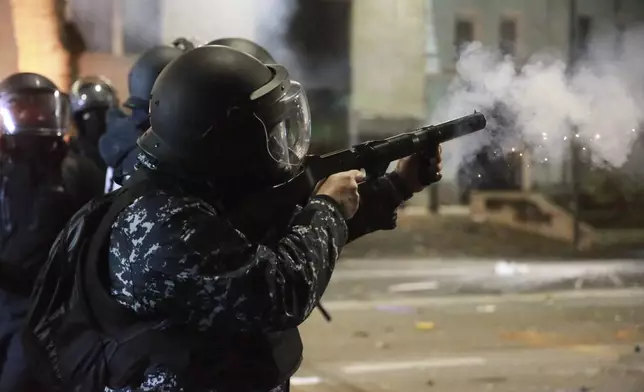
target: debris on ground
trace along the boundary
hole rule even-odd
[[[355,337],[361,338],[365,338],[369,337],[369,333],[366,331],[357,331],[352,335]]]
[[[514,276],[522,274],[526,274],[530,271],[526,264],[518,264],[514,262],[500,261],[495,264],[495,271],[496,275],[501,276]]]
[[[388,289],[389,292],[394,293],[412,292],[419,291],[436,290],[440,287],[437,281],[420,281],[422,282],[417,282],[403,283],[390,286]]]
[[[359,284],[355,284],[350,290],[350,294],[356,296],[364,295],[365,290],[363,286]]]
[[[544,300],[546,304],[546,305],[551,306],[553,305],[555,301],[551,294],[547,294]]]
[[[406,306],[384,305],[380,305],[376,307],[377,310],[387,312],[405,314],[410,314],[417,313],[417,310],[415,308],[407,306]]]
[[[378,341],[375,343],[375,347],[378,349],[385,349],[389,348],[389,344],[383,341]]]
[[[615,334],[615,338],[621,340],[630,340],[634,342],[639,341],[642,336],[644,336],[644,328],[640,325],[629,325],[625,327],[618,330]]]
[[[418,321],[420,322],[416,322],[415,327],[416,325],[416,329],[421,330],[432,330],[435,328],[435,324],[433,322],[427,321]]]
[[[494,313],[496,310],[496,305],[490,304],[486,305],[480,305],[476,307],[476,311],[480,313]]]
[[[509,380],[505,377],[495,376],[489,376],[487,377],[481,377],[472,379],[471,381],[478,383],[484,383],[487,385],[491,385],[503,383],[507,382]]]

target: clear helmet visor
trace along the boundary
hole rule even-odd
[[[278,103],[283,108],[279,123],[269,130],[267,130],[267,145],[270,156],[276,161],[287,168],[292,168],[300,166],[309,149],[311,138],[311,116],[309,104],[304,90],[300,84],[296,82],[291,82],[290,88]]]
[[[67,95],[59,92],[19,92],[0,96],[0,134],[12,135],[19,134],[25,134],[62,135],[68,129],[70,118],[70,107]]]

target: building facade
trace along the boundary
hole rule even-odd
[[[436,108],[454,77],[459,48],[469,42],[477,41],[488,47],[494,47],[514,57],[519,65],[533,54],[545,50],[564,59],[568,58],[570,39],[570,0],[353,0],[352,64],[353,75],[350,131],[356,140],[390,136],[418,123],[430,123],[436,116]],[[595,32],[605,28],[624,29],[644,21],[644,3],[640,0],[577,0],[577,27],[578,39],[581,46]],[[561,162],[536,167],[530,178],[538,183],[541,179],[560,180],[562,175]],[[449,160],[444,170],[444,182],[448,188],[457,171],[458,160]],[[445,146],[448,151],[458,150],[458,141]]]
[[[39,73],[49,78],[60,87],[64,89],[68,86],[70,78],[69,69],[69,56],[60,38],[66,33],[66,27],[59,16],[61,12],[61,2],[57,0],[0,0],[0,80],[17,71]]]
[[[424,56],[426,23],[425,16],[425,0],[353,0],[352,5],[351,43],[350,50],[352,74],[349,130],[352,143],[365,139],[394,134],[422,123],[428,115],[425,94],[425,60]]]

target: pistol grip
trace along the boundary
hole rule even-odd
[[[372,166],[365,168],[366,176],[366,181],[370,182],[376,180],[382,176],[386,174],[387,168],[389,167],[389,163],[385,163],[387,164],[381,164]]]
[[[419,181],[422,186],[428,186],[440,180],[440,176],[438,176],[437,158],[439,153],[438,144],[427,151],[424,151],[418,154],[419,162],[419,171],[418,175]]]

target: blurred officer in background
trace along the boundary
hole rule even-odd
[[[134,170],[139,151],[136,144],[137,138],[150,127],[148,114],[150,95],[154,82],[163,69],[172,61],[183,53],[181,49],[171,46],[158,46],[150,49],[139,57],[130,70],[128,77],[129,96],[123,105],[131,110],[131,115],[127,117],[108,117],[107,132],[100,137],[99,145],[101,157],[108,166],[106,186],[106,193],[121,186],[123,180]]]
[[[54,83],[42,75],[31,73],[16,73],[0,82],[0,392],[22,392],[35,390],[28,377],[27,368],[19,333],[29,310],[29,297],[40,268],[46,260],[51,246],[58,233],[79,207],[103,192],[103,175],[91,161],[70,151],[63,138],[70,124],[70,105],[68,96],[60,91]]]
[[[117,93],[109,80],[101,76],[87,76],[76,80],[72,85],[70,93],[71,106],[74,122],[76,126],[77,134],[71,141],[70,146],[76,152],[92,160],[101,170],[105,171],[107,167],[99,152],[98,144],[101,136],[106,132],[108,115],[118,118],[126,117],[124,113],[119,109],[119,103]]]

